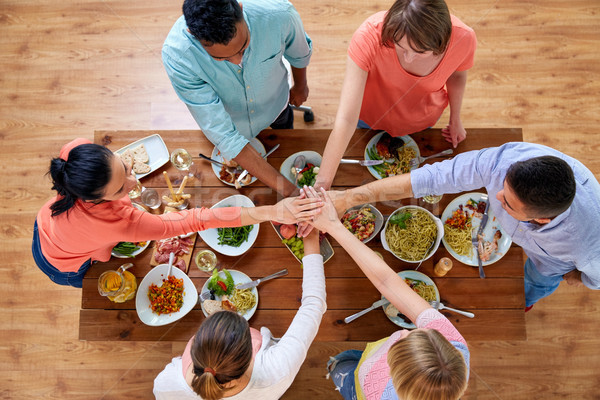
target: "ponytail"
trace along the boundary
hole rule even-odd
[[[57,158],[51,160],[49,171],[53,184],[52,189],[57,191],[58,198],[50,207],[53,217],[69,211],[75,204],[78,199],[85,200],[98,200],[102,198],[104,189],[111,177],[111,159],[113,155],[111,151],[102,146],[94,144],[82,144],[72,149],[68,155],[68,160]]]
[[[222,311],[209,316],[203,323],[194,338],[191,349],[191,357],[194,365],[193,370],[194,375],[191,385],[193,390],[205,400],[212,400],[223,399],[228,389],[225,385],[234,380],[241,378],[248,369],[252,360],[252,339],[247,321],[236,313],[228,311]]]

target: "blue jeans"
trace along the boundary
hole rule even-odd
[[[70,286],[81,288],[82,286],[83,278],[91,265],[91,259],[85,262],[77,272],[66,272],[60,271],[48,262],[48,261],[44,256],[41,250],[37,222],[35,221],[34,226],[34,230],[32,244],[32,252],[34,260],[40,270],[44,273],[54,282],[61,285]]]
[[[333,357],[331,357],[327,364],[327,368],[330,376],[337,389],[345,400],[356,400],[357,396],[355,386],[355,378],[354,373],[362,356],[363,351],[355,350],[347,350]]]
[[[552,276],[552,277],[541,275],[531,260],[528,258],[524,266],[524,285],[525,291],[526,307],[532,306],[534,304],[539,300],[552,294],[558,287],[563,278],[562,276]]]

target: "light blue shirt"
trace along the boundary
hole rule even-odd
[[[577,160],[551,148],[536,144],[519,142],[506,144],[502,146],[459,154],[453,159],[425,166],[411,172],[411,180],[414,197],[421,197],[428,194],[454,193],[474,190],[485,187],[489,196],[491,209],[502,227],[511,237],[514,243],[520,245],[542,275],[547,276],[560,276],[575,269],[582,271],[581,278],[586,287],[600,290],[600,186],[593,173]],[[553,219],[550,223],[542,225],[518,221],[507,213],[496,198],[496,194],[502,189],[507,170],[514,162],[521,161],[544,155],[556,156],[566,161],[573,170],[576,183],[576,196],[571,206],[564,212]]]
[[[225,158],[230,159],[236,157],[247,143],[264,129],[271,125],[288,103],[289,97],[288,73],[282,59],[286,58],[293,67],[304,68],[308,65],[312,51],[311,39],[305,34],[299,14],[289,2],[282,0],[243,0],[243,13],[250,32],[250,43],[244,53],[241,67],[228,61],[217,61],[206,52],[200,42],[189,32],[183,15],[176,21],[165,41],[162,51],[163,62],[172,84],[179,98],[184,101],[196,121],[208,139],[217,146]]]

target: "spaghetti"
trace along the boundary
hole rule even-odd
[[[252,293],[252,289],[239,289],[235,288],[230,298],[231,302],[236,306],[237,312],[241,315],[245,314],[249,310],[253,308],[256,304],[256,296]]]
[[[409,218],[405,219],[402,225],[392,223],[388,223],[385,233],[385,238],[390,249],[395,255],[404,260],[409,261],[419,261],[425,258],[436,240],[437,236],[437,227],[435,223],[429,215],[425,211],[413,208],[407,208],[404,213],[410,214]]]

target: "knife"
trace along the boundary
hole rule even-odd
[[[277,144],[268,152],[263,156],[263,159],[265,159],[271,154],[278,148],[279,148],[280,144]],[[239,182],[241,182],[244,177],[248,174],[248,170],[244,170],[239,176],[237,180]]]
[[[246,283],[240,285],[236,287],[236,288],[241,290],[255,287],[262,282],[279,277],[283,276],[288,274],[288,271],[289,270],[285,269],[265,277]]]
[[[382,299],[380,300],[375,302],[369,307],[359,312],[345,318],[344,321],[345,323],[349,323],[361,316],[371,311],[376,308],[380,307],[385,304],[389,303],[390,302],[386,299]]]
[[[483,270],[483,267],[479,250],[479,238],[482,234],[488,220],[488,213],[490,202],[488,197],[486,197],[486,206],[482,218],[481,222],[478,229],[476,237],[472,241],[477,250],[477,254],[479,271],[479,275],[481,279],[485,279],[485,274]]]
[[[361,160],[345,159],[341,159],[340,162],[342,164],[358,164],[362,166],[371,166],[383,164],[386,161],[382,160]]]

